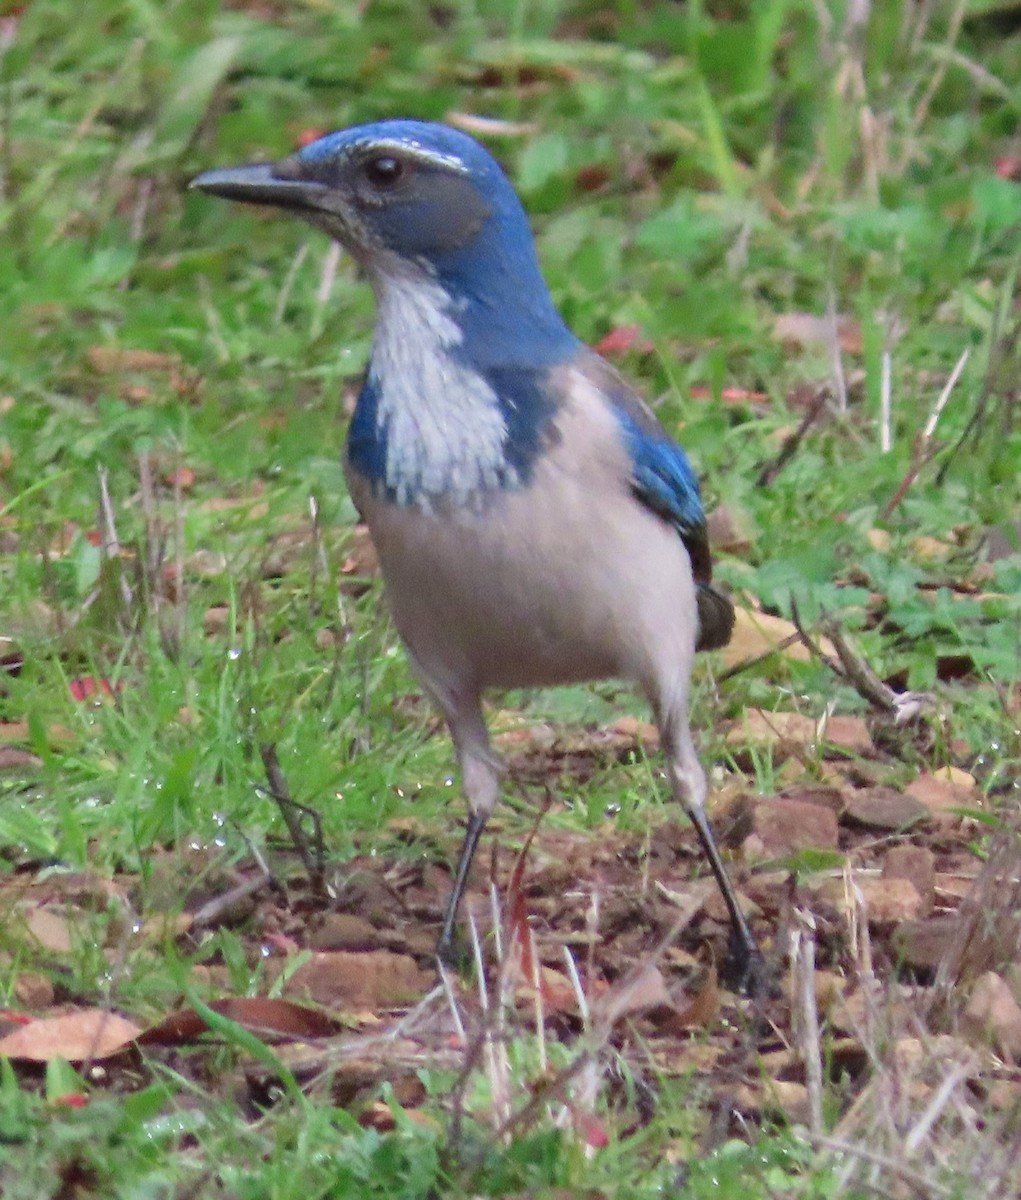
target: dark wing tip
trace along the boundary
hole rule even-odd
[[[696,650],[703,651],[721,648],[729,643],[735,623],[735,612],[733,603],[728,595],[705,583],[697,584],[696,596],[699,628]]]

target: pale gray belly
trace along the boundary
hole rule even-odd
[[[439,686],[515,687],[548,685],[618,676],[645,681],[658,672],[654,657],[665,652],[689,662],[693,640],[693,591],[687,554],[675,532],[631,498],[623,488],[592,493],[566,478],[538,491],[506,492],[492,499],[483,514],[438,515],[379,503],[364,495],[356,496],[378,548],[395,623],[423,673]]]

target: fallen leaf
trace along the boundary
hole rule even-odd
[[[19,747],[6,745],[0,739],[0,771],[16,772],[26,770],[36,770],[42,767],[43,763],[39,757],[32,753]]]
[[[819,315],[796,311],[778,314],[775,318],[773,328],[774,339],[793,349],[828,350],[833,340],[834,330],[834,319],[829,315]],[[837,339],[841,352],[859,356],[863,351],[863,337],[860,323],[851,317],[838,315],[835,322]]]
[[[709,1028],[716,1020],[720,1009],[720,994],[716,966],[711,966],[703,986],[677,1015],[676,1022],[671,1022],[671,1029]]]
[[[93,346],[86,351],[86,359],[94,371],[101,374],[109,374],[127,371],[160,371],[169,372],[181,366],[181,359],[177,356],[144,349],[125,349],[107,346]]]
[[[906,878],[875,876],[856,877],[856,883],[864,899],[866,914],[870,928],[890,928],[906,921],[920,920],[926,914],[926,906],[913,882]]]
[[[635,973],[629,974],[607,989],[592,1006],[593,1019],[611,1027],[625,1017],[660,1006],[674,1007],[661,972],[653,963],[647,963]]]
[[[69,953],[73,947],[68,922],[65,916],[51,908],[34,905],[27,905],[22,908],[21,916],[29,933],[42,949],[59,954]]]
[[[192,468],[185,466],[180,466],[165,473],[163,479],[168,487],[185,491],[193,487],[196,481],[196,473]]]
[[[597,353],[607,357],[618,356],[631,351],[636,351],[640,353],[650,353],[654,348],[653,343],[643,336],[639,325],[627,325],[612,329],[597,342],[593,348]]]
[[[740,555],[746,553],[751,547],[751,539],[740,530],[737,517],[731,507],[722,502],[708,513],[706,519],[707,533],[710,544],[714,551]]]
[[[769,398],[767,393],[747,389],[739,387],[725,387],[718,392],[719,398],[724,404],[739,405],[761,405],[767,403]],[[712,388],[701,385],[694,385],[688,389],[689,398],[701,400],[712,400],[716,398],[717,392]]]
[[[225,997],[209,1002],[209,1008],[262,1038],[286,1039],[304,1041],[334,1036],[343,1030],[338,1022],[323,1012],[284,999],[261,997]],[[209,1029],[205,1019],[190,1007],[170,1015],[161,1022],[140,1034],[137,1039],[140,1045],[174,1045],[191,1044]]]
[[[779,616],[738,607],[735,612],[735,625],[730,642],[719,651],[725,665],[730,668],[748,660],[759,658],[768,653],[776,652],[793,661],[806,662],[811,660],[811,653],[801,640],[793,623]],[[827,639],[823,638],[817,641],[823,653],[836,656],[835,649]]]
[[[734,1105],[746,1114],[755,1115],[777,1111],[792,1123],[806,1124],[810,1115],[810,1106],[807,1088],[804,1084],[792,1081],[767,1079],[753,1084],[740,1084],[734,1091]]]
[[[136,1025],[115,1013],[99,1009],[83,1009],[66,1015],[35,1020],[0,1039],[0,1056],[20,1061],[47,1062],[59,1059],[75,1062],[100,1060],[115,1055],[136,1039],[141,1031]]]
[[[73,699],[78,702],[97,701],[115,698],[115,688],[106,677],[83,676],[70,679],[68,685]],[[119,685],[116,690],[120,690]]]
[[[54,1004],[55,992],[53,982],[45,975],[32,971],[19,971],[14,981],[13,990],[13,999],[24,1008],[36,1011],[44,1010]]]

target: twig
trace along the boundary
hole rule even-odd
[[[891,389],[892,357],[889,349],[884,349],[881,358],[881,406],[880,429],[880,445],[881,453],[886,454],[892,450],[892,402]]]
[[[758,487],[769,486],[794,455],[809,430],[819,417],[826,405],[829,398],[829,389],[824,387],[817,392],[797,428],[783,443],[775,459],[762,468],[756,482]]]
[[[931,446],[932,438],[940,418],[949,400],[953,390],[970,356],[970,348],[966,347],[956,364],[934,405],[927,421],[916,442],[912,462],[900,484],[881,513],[881,520],[887,521],[902,500],[922,469],[931,458],[934,452]]]
[[[331,294],[341,256],[341,249],[339,243],[331,240],[322,264],[319,284],[316,295],[316,304],[311,325],[311,335],[313,339],[318,337],[322,329],[324,311]]]
[[[835,292],[831,283],[828,289],[827,302],[827,338],[832,359],[833,377],[838,411],[843,415],[847,413],[848,397],[845,373],[843,367]]]
[[[816,1136],[822,1133],[822,1094],[823,1090],[822,1057],[815,989],[815,919],[808,911],[795,909],[797,927],[794,932],[790,955],[798,1004],[797,1025],[800,1035],[800,1050],[804,1062],[809,1104],[809,1119],[811,1132]]]
[[[808,1137],[817,1147],[867,1162],[886,1170],[913,1190],[921,1200],[933,1200],[937,1197],[949,1195],[948,1191],[936,1184],[934,1180],[911,1169],[892,1157],[870,1150],[861,1144],[818,1134],[808,1133]]]
[[[845,678],[866,701],[893,716],[895,724],[900,725],[914,719],[923,711],[935,705],[935,697],[929,693],[910,692],[897,693],[878,677],[871,668],[846,640],[842,630],[835,619],[824,614],[821,619],[821,625],[825,634],[834,646],[841,664]]]
[[[298,273],[309,251],[309,240],[301,244],[285,274],[274,310],[273,317],[273,325],[282,325],[292,289]]]
[[[924,710],[936,704],[933,694],[912,692],[897,693],[878,677],[869,665],[849,643],[836,619],[825,613],[821,614],[819,623],[825,636],[829,640],[837,654],[837,661],[824,652],[804,627],[796,601],[791,600],[791,618],[797,630],[797,636],[811,654],[851,686],[872,706],[885,714],[893,716],[895,724],[900,725],[914,719]]]
[[[315,810],[293,799],[282,771],[274,743],[261,743],[259,749],[269,784],[268,792],[277,803],[289,832],[292,843],[307,871],[313,895],[320,900],[326,896],[324,863],[325,853],[320,816]],[[313,824],[313,852],[301,821],[302,816],[310,818]]]
[[[105,560],[116,562],[119,579],[122,601],[129,614],[133,603],[133,593],[124,571],[112,504],[108,488],[108,474],[105,467],[100,466],[98,472],[100,503],[100,514],[103,526],[103,552]]]
[[[198,909],[192,916],[191,928],[199,928],[216,924],[225,912],[241,901],[259,892],[271,883],[271,877],[268,871],[264,870],[259,874],[250,876],[209,901]]]
[[[937,61],[936,69],[932,72],[925,91],[918,103],[912,116],[912,128],[914,133],[918,133],[926,119],[932,102],[943,83],[949,64],[945,58]],[[959,35],[968,6],[967,0],[958,0],[950,18],[945,44],[948,48],[953,46]]]

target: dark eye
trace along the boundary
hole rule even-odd
[[[375,188],[382,191],[391,189],[397,185],[405,175],[405,164],[400,160],[390,155],[383,155],[367,160],[363,168],[364,175],[370,184]]]

